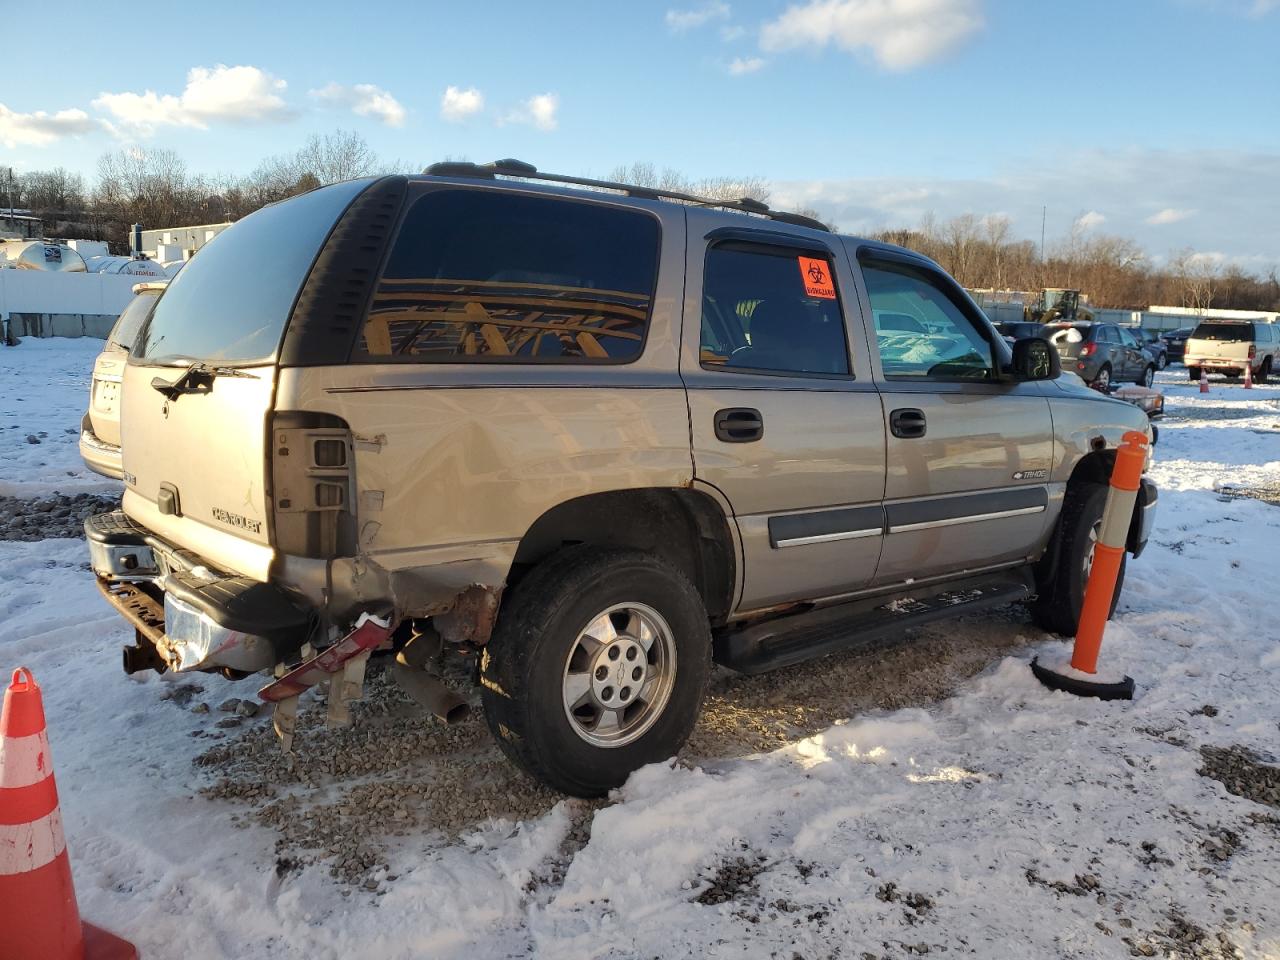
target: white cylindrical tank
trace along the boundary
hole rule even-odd
[[[165,262],[160,265],[164,268],[165,276],[171,279],[182,269],[186,262],[185,260],[175,260]]]
[[[78,252],[68,247],[55,243],[35,240],[3,241],[3,252],[6,261],[5,266],[21,269],[62,272],[84,272],[86,268],[85,261]]]
[[[124,256],[104,256],[102,257],[91,257],[86,263],[88,271],[97,273],[129,275],[162,278],[166,277],[163,266],[155,261],[147,259],[136,259]]]

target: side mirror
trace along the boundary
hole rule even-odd
[[[1040,337],[1029,337],[1015,342],[1012,349],[1013,355],[1011,369],[1014,379],[1021,381],[1053,380],[1061,376],[1061,362],[1056,348],[1045,339]]]

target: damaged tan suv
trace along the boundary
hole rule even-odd
[[[167,287],[123,371],[124,509],[86,523],[93,569],[106,596],[138,629],[125,668],[220,672],[233,679],[261,671],[279,731],[291,737],[298,695],[328,681],[330,719],[341,723],[370,654],[394,654],[396,675],[441,717],[456,716],[461,702],[437,679],[443,658],[471,654],[489,728],[512,760],[559,790],[588,797],[609,790],[640,765],[673,756],[695,725],[712,661],[749,673],[775,668],[981,607],[1025,600],[1045,628],[1073,632],[1116,446],[1125,430],[1150,430],[1141,410],[1060,378],[1056,352],[1039,338],[1007,345],[960,287],[933,262],[902,248],[830,233],[819,223],[748,200],[723,203],[645,188],[541,174],[525,163],[437,164],[424,175],[341,182],[260,210],[213,239]],[[1129,551],[1141,552],[1154,516],[1156,488],[1146,480],[1131,525]]]

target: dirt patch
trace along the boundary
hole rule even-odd
[[[1280,766],[1274,766],[1263,763],[1261,758],[1249,748],[1238,745],[1226,748],[1210,746],[1204,746],[1199,749],[1205,764],[1198,770],[1199,774],[1219,781],[1231,793],[1257,803],[1280,808]]]

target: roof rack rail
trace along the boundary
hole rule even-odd
[[[423,171],[425,175],[456,177],[466,177],[492,180],[499,176],[520,178],[575,185],[615,191],[637,198],[674,200],[699,206],[718,207],[757,215],[794,225],[830,232],[830,228],[818,220],[801,214],[773,210],[764,202],[748,197],[724,200],[701,197],[678,191],[589,178],[541,172],[532,164],[509,158],[482,164],[464,161],[447,161],[431,164]]]

